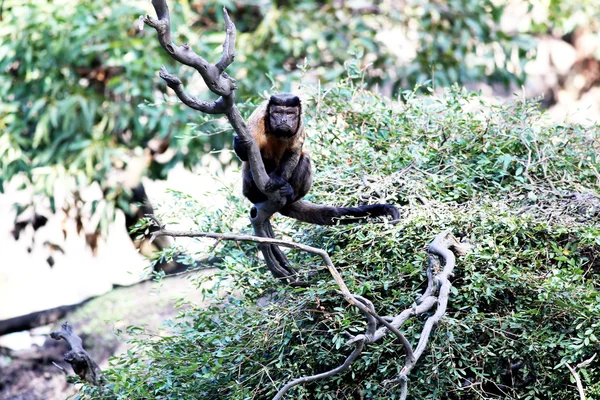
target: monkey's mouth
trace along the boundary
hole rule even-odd
[[[275,133],[279,136],[287,137],[291,137],[295,135],[297,131],[298,130],[291,126],[286,124],[282,124],[277,127],[277,128]]]

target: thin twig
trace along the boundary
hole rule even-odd
[[[575,380],[580,397],[580,400],[585,400],[585,392],[579,375],[575,369],[567,362],[565,364],[573,376]]]

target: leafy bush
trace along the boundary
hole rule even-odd
[[[400,89],[430,79],[438,86],[449,86],[457,82],[499,82],[505,84],[523,81],[523,67],[535,46],[532,37],[523,32],[505,32],[500,27],[506,6],[498,2],[461,0],[440,3],[428,0],[412,0],[401,3],[389,0],[372,3],[366,2],[342,2],[327,0],[318,0],[259,2],[246,1],[233,4],[227,0],[219,0],[219,4],[230,9],[240,32],[238,36],[238,59],[243,66],[238,73],[242,90],[268,87],[271,80],[284,87],[300,77],[301,69],[298,65],[308,62],[314,75],[321,81],[332,82],[344,76],[348,49],[365,53],[363,67],[369,66],[366,80],[370,85],[381,84],[395,93]],[[193,6],[205,20],[221,22],[220,9],[212,4],[199,3]],[[211,34],[222,31],[222,24],[205,25],[198,23],[197,27]]]
[[[364,224],[323,228],[294,223],[280,216],[274,221],[280,235],[328,250],[352,291],[372,300],[379,315],[394,315],[411,305],[425,288],[425,247],[439,231],[449,229],[475,244],[475,251],[459,260],[447,314],[435,331],[427,352],[410,376],[409,391],[414,399],[465,399],[495,396],[503,398],[573,398],[576,392],[564,363],[577,363],[600,351],[600,294],[600,191],[599,127],[549,124],[535,103],[516,98],[503,106],[491,106],[456,86],[441,96],[420,97],[413,91],[403,93],[404,103],[393,102],[362,89],[355,81],[350,81],[320,90],[306,86],[309,144],[317,173],[310,201],[337,205],[387,201],[402,205],[403,219],[398,225]],[[108,384],[101,388],[83,387],[87,398],[228,399],[269,398],[291,378],[326,371],[340,364],[347,353],[344,331],[356,334],[364,331],[365,319],[335,293],[336,287],[317,258],[291,251],[291,258],[313,284],[310,288],[279,287],[266,271],[254,245],[220,242],[215,250],[223,259],[214,286],[202,286],[209,305],[182,308],[179,319],[167,323],[173,334],[159,337],[136,336],[129,351],[115,358],[107,373]],[[401,344],[389,337],[368,347],[347,373],[292,389],[289,399],[398,399],[398,388],[380,383],[397,375],[404,364]],[[244,224],[247,207],[232,190],[229,203],[212,214],[180,194],[181,211],[165,215],[165,220],[184,215],[202,230],[235,231]],[[590,396],[600,391],[600,365],[598,359],[579,371]],[[411,343],[418,339],[422,320],[401,327]]]
[[[103,199],[84,204],[105,228],[113,218],[115,207],[129,213],[131,196],[127,189],[115,184],[114,170],[125,170],[145,153],[151,140],[158,139],[170,149],[170,159],[159,161],[153,159],[144,173],[152,179],[164,178],[172,166],[182,161],[187,167],[197,165],[201,156],[211,149],[222,148],[229,142],[229,136],[213,134],[228,128],[219,120],[197,115],[179,106],[138,107],[148,101],[154,103],[157,91],[164,92],[164,84],[155,77],[160,65],[172,63],[159,47],[153,32],[136,30],[137,16],[152,12],[149,3],[116,1],[107,8],[104,2],[59,0],[50,2],[5,0],[0,8],[2,15],[0,54],[0,147],[0,191],[5,183],[24,178],[24,184],[50,199],[51,208],[55,209],[54,189],[56,184],[66,182],[68,192],[74,193],[97,182],[102,190]],[[344,74],[348,48],[365,54],[361,69],[369,65],[366,81],[371,85],[379,84],[393,93],[428,79],[439,85],[484,81],[508,83],[521,81],[522,64],[532,55],[533,38],[519,32],[504,32],[499,28],[506,8],[497,2],[460,0],[443,4],[426,0],[410,0],[401,8],[392,0],[371,5],[361,2],[315,1],[237,2],[222,0],[215,2],[171,1],[178,43],[189,42],[198,53],[212,58],[224,38],[221,5],[229,8],[238,27],[237,61],[229,71],[239,82],[239,98],[250,98],[274,85],[287,89],[296,83],[307,65],[311,67],[311,77],[326,82],[335,81]],[[547,25],[531,23],[526,29],[543,33],[554,23],[568,34],[578,22],[590,23],[598,9],[587,0],[581,5],[554,1],[547,6],[550,21]],[[196,132],[195,136],[181,135],[188,129]],[[18,212],[32,205],[23,203]]]
[[[34,188],[35,193],[49,197],[52,210],[64,206],[55,202],[55,187],[61,184],[70,195],[94,183],[99,184],[106,200],[101,207],[96,200],[90,209],[99,219],[102,227],[113,220],[115,206],[129,212],[125,188],[115,185],[115,170],[123,170],[143,154],[143,150],[152,138],[168,140],[192,118],[180,107],[147,109],[139,107],[147,99],[152,99],[158,86],[156,70],[168,60],[159,58],[160,47],[139,34],[134,22],[144,11],[140,2],[134,6],[118,0],[109,7],[100,2],[79,1],[25,2],[8,0],[3,2],[2,42],[0,48],[0,97],[4,100],[0,106],[0,168],[4,172],[0,178],[0,191],[5,182],[16,180]],[[177,146],[170,164],[153,164],[148,174],[155,178],[164,176],[171,166],[182,160],[183,152],[181,146]],[[188,157],[190,162],[199,158]]]

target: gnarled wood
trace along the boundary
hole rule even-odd
[[[93,385],[98,385],[102,382],[102,377],[100,368],[83,347],[81,338],[75,333],[69,323],[65,321],[62,325],[60,331],[51,332],[50,336],[54,339],[58,340],[63,339],[68,343],[71,348],[69,352],[64,355],[64,360],[71,365],[75,373],[82,379]]]
[[[240,139],[240,143],[247,148],[248,160],[254,181],[261,192],[267,196],[268,201],[259,206],[252,209],[250,219],[256,235],[264,237],[273,237],[269,219],[285,205],[285,201],[278,192],[268,192],[264,189],[270,180],[265,170],[259,150],[247,126],[235,104],[235,80],[224,71],[235,60],[236,29],[225,8],[224,15],[226,32],[221,59],[216,64],[212,64],[193,51],[189,44],[175,45],[172,40],[170,16],[166,0],[153,0],[152,3],[157,15],[157,19],[147,16],[142,20],[145,24],[155,29],[158,35],[158,40],[165,51],[170,54],[172,58],[181,63],[196,69],[212,92],[220,96],[217,100],[211,102],[203,101],[187,94],[180,79],[167,71],[165,67],[161,68],[159,75],[175,93],[182,102],[191,108],[201,112],[212,114],[224,114]],[[276,245],[260,245],[260,247],[268,267],[275,277],[282,279],[289,283],[297,283],[296,271],[290,267],[286,257]]]
[[[425,350],[433,328],[445,314],[451,286],[450,278],[456,263],[456,255],[464,255],[471,249],[467,243],[461,243],[449,232],[443,232],[437,235],[429,246],[428,287],[419,300],[420,304],[416,304],[394,317],[382,317],[378,315],[373,305],[369,300],[351,293],[342,277],[325,250],[293,242],[266,237],[230,234],[223,234],[211,232],[177,231],[168,230],[154,215],[147,215],[160,229],[152,233],[152,239],[160,236],[183,237],[203,237],[221,240],[248,241],[266,245],[278,245],[303,251],[317,255],[322,259],[345,299],[350,304],[358,308],[367,319],[367,328],[365,333],[351,337],[344,345],[352,345],[356,347],[341,365],[325,373],[294,379],[279,390],[274,399],[281,399],[289,389],[299,384],[326,378],[345,371],[360,354],[364,345],[380,340],[391,332],[399,338],[405,350],[405,364],[398,377],[383,383],[400,383],[400,398],[405,400],[408,392],[408,376]],[[421,332],[417,346],[414,351],[410,343],[398,328],[412,316],[423,314],[431,310],[437,304],[436,312],[428,318]],[[435,275],[431,272],[443,263],[444,267],[440,273]],[[378,329],[379,323],[383,326]]]

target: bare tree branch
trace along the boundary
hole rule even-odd
[[[211,91],[220,96],[215,102],[209,102],[203,101],[187,94],[184,89],[180,79],[176,76],[168,73],[165,67],[161,68],[160,75],[183,103],[193,109],[210,114],[224,114],[240,139],[240,144],[246,147],[248,156],[248,161],[252,175],[258,189],[266,195],[269,200],[252,208],[250,217],[256,236],[273,237],[273,231],[269,219],[285,205],[285,199],[277,192],[267,192],[265,188],[271,179],[266,172],[259,150],[240,113],[235,104],[235,80],[224,71],[234,60],[235,52],[236,29],[225,8],[224,15],[226,31],[221,59],[215,65],[211,64],[202,57],[194,52],[188,44],[177,46],[172,41],[170,17],[166,0],[151,0],[158,19],[147,16],[143,18],[143,22],[157,31],[159,41],[164,50],[176,61],[194,68],[198,71]],[[275,277],[282,279],[291,284],[301,284],[297,279],[296,271],[290,267],[288,260],[278,246],[261,244],[259,247],[263,254],[267,266]]]
[[[226,36],[223,45],[223,51],[222,56],[220,60],[216,65],[217,69],[222,73],[234,60],[235,56],[236,29],[228,14],[226,9],[224,9],[224,16],[226,27]]]
[[[365,344],[364,340],[356,343],[354,349],[351,353],[341,365],[331,370],[319,374],[297,378],[289,382],[278,391],[273,400],[277,400],[282,399],[287,391],[296,385],[303,384],[331,377],[347,370],[361,353]]]
[[[580,400],[584,400],[586,399],[585,394],[585,392],[580,378],[579,375],[575,369],[567,362],[565,364],[573,376],[575,380],[580,398]]]
[[[289,382],[279,390],[273,400],[277,400],[282,399],[286,392],[294,386],[311,382],[331,377],[347,370],[356,359],[361,354],[364,347],[369,342],[377,327],[377,320],[373,315],[375,312],[373,303],[367,299],[356,294],[354,297],[356,301],[360,302],[368,308],[373,313],[363,313],[367,320],[367,329],[362,339],[355,342],[355,348],[341,365],[329,371],[314,375],[297,378]]]
[[[453,251],[459,255],[465,255],[469,249],[468,244],[461,243],[449,232],[443,232],[437,235],[429,246],[428,287],[426,291],[427,297],[423,296],[419,298],[420,304],[404,311],[396,317],[382,317],[377,314],[372,303],[363,297],[351,293],[340,274],[332,262],[327,252],[321,249],[289,241],[268,237],[193,231],[175,231],[169,230],[153,215],[147,215],[160,229],[152,234],[152,240],[159,236],[184,237],[204,237],[222,240],[245,241],[258,243],[262,245],[277,245],[300,250],[320,256],[324,262],[347,302],[359,309],[367,319],[367,329],[365,333],[351,338],[345,345],[355,344],[355,348],[342,365],[330,371],[312,376],[298,378],[291,381],[278,392],[274,399],[280,399],[291,388],[299,384],[329,377],[346,370],[362,351],[364,345],[379,340],[391,332],[399,337],[405,350],[405,365],[397,378],[383,383],[401,383],[401,399],[406,399],[408,391],[407,387],[408,375],[424,352],[432,330],[445,313],[451,286],[449,279],[455,266],[456,258]],[[431,309],[437,303],[436,312],[428,318],[421,333],[417,348],[413,351],[411,344],[398,329],[411,316],[423,314]],[[440,262],[436,257],[444,261],[444,269],[435,277],[431,271],[438,268]],[[434,290],[429,287],[439,287],[438,297],[434,296]],[[384,326],[377,330],[378,323]]]
[[[160,236],[183,237],[204,237],[223,240],[244,241],[254,242],[262,244],[272,244],[297,249],[320,256],[323,260],[333,278],[340,289],[342,294],[350,304],[356,307],[365,314],[370,314],[400,338],[403,344],[408,344],[407,353],[412,350],[409,343],[403,335],[393,326],[363,304],[355,299],[355,295],[350,292],[342,277],[335,267],[327,252],[321,249],[289,241],[262,236],[239,235],[235,234],[192,231],[175,231],[167,230],[154,215],[148,213],[147,217],[153,221],[160,229],[152,233],[151,241],[155,238]]]
[[[24,315],[19,316],[4,320],[0,320],[0,336],[10,333],[33,329],[33,328],[50,324],[57,322],[66,315],[81,306],[87,303],[92,298],[88,298],[76,304],[61,306]]]
[[[58,340],[63,339],[68,342],[71,350],[64,355],[64,360],[71,365],[75,373],[82,379],[93,385],[99,385],[102,380],[101,370],[96,363],[82,346],[82,340],[73,330],[69,323],[65,321],[62,325],[60,331],[51,332],[50,336],[54,339]]]
[[[159,71],[159,75],[176,94],[180,100],[190,108],[209,114],[222,114],[226,111],[227,107],[224,101],[223,97],[221,97],[217,100],[213,102],[209,102],[200,100],[194,96],[189,96],[184,89],[181,80],[176,76],[168,72],[163,65]]]
[[[456,258],[453,251],[460,255],[466,254],[470,248],[467,244],[460,243],[450,232],[439,233],[429,246],[428,286],[424,295],[419,298],[421,304],[403,312],[390,323],[394,326],[400,326],[411,316],[421,314],[428,311],[437,303],[437,307],[435,313],[427,319],[420,335],[413,359],[406,358],[404,367],[397,378],[383,383],[400,383],[400,399],[405,400],[408,392],[408,376],[425,350],[433,327],[437,325],[446,312],[451,286],[449,279],[452,275],[456,262]],[[444,261],[444,269],[435,277],[430,271],[439,269],[440,261]],[[375,340],[379,339],[385,335],[385,327],[376,332]],[[433,295],[435,287],[439,288],[437,298]]]

